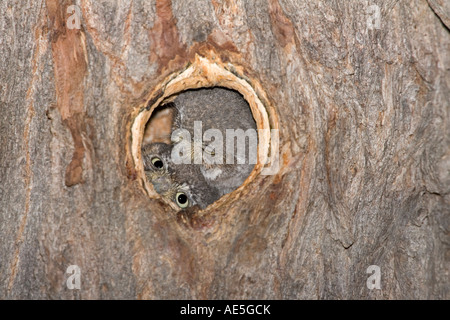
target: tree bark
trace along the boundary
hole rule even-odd
[[[31,1],[0,1],[0,299],[352,299],[449,299],[450,221],[450,99],[448,5],[436,0],[306,1],[279,0],[255,1],[186,0],[122,1],[61,0]],[[208,59],[239,67],[244,75],[260,83],[276,113],[280,128],[280,171],[274,175],[259,175],[221,205],[185,220],[161,200],[148,197],[131,155],[131,127],[139,109],[159,82],[193,62],[196,54]],[[71,290],[66,286],[69,265],[78,265],[81,271],[81,288]],[[369,289],[367,282],[371,264],[380,267],[381,288]],[[80,10],[80,29],[74,28],[77,11],[67,9],[73,4]]]

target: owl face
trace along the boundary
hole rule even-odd
[[[181,209],[185,209],[197,205],[202,209],[209,205],[220,197],[216,189],[208,185],[203,176],[198,165],[190,164],[175,164],[171,159],[172,146],[164,143],[153,143],[143,147],[142,152],[145,174],[154,187],[155,191],[161,195],[165,199],[173,202]]]

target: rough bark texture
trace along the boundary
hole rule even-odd
[[[448,4],[439,0],[308,1],[304,0],[230,1],[209,0],[99,1],[84,0],[2,1],[0,7],[0,298],[132,298],[182,298],[205,299],[239,298],[304,299],[353,299],[430,298],[449,299],[450,223],[450,100]],[[281,170],[276,176],[259,176],[227,203],[205,215],[200,223],[184,223],[163,201],[148,198],[130,160],[130,128],[138,107],[161,80],[186,66],[197,54],[241,66],[245,73],[262,84],[279,117]],[[68,290],[66,267],[77,264],[81,270],[81,290]],[[369,290],[366,285],[368,266],[379,265],[381,272],[381,289]],[[81,12],[81,29],[67,29],[68,7],[76,3]],[[380,26],[367,22],[373,15],[372,5],[379,6]]]

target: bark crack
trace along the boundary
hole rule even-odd
[[[429,6],[433,12],[438,18],[447,30],[448,31],[450,31],[450,15],[444,11],[446,9],[441,7],[445,4],[442,4],[442,5],[437,2],[439,1],[433,0],[427,0]]]
[[[17,274],[18,269],[17,267],[19,262],[20,250],[22,246],[24,236],[24,232],[29,212],[31,195],[31,186],[33,178],[33,172],[31,168],[32,164],[29,148],[30,132],[30,128],[31,122],[35,113],[34,110],[33,103],[30,101],[26,123],[23,136],[25,144],[26,161],[25,170],[26,171],[25,180],[26,189],[25,208],[24,213],[20,222],[18,234],[16,238],[15,245],[16,248],[14,254],[13,260],[10,268],[11,272],[11,275],[8,286],[8,292],[12,289],[13,284]],[[32,82],[30,87],[31,91],[35,91],[32,89],[35,78],[33,78]]]

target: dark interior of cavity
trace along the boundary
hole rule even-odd
[[[155,190],[166,200],[175,203],[180,209],[197,208],[203,209],[224,195],[234,190],[242,184],[252,171],[256,162],[254,155],[257,149],[257,137],[256,124],[249,105],[239,92],[229,89],[218,87],[187,90],[169,97],[153,110],[150,118],[145,127],[142,145],[142,154],[146,178],[152,183]],[[178,136],[171,136],[175,129],[181,130],[186,135]],[[177,154],[182,155],[182,163],[178,163],[173,156]],[[237,145],[244,146],[245,153],[238,153]],[[234,147],[227,147],[227,142],[233,141]],[[227,159],[227,152],[232,154]],[[223,148],[219,147],[221,139]],[[223,157],[219,156],[222,149]],[[238,163],[239,159],[245,163]],[[187,148],[181,148],[182,144]],[[201,128],[199,132],[199,122]]]

